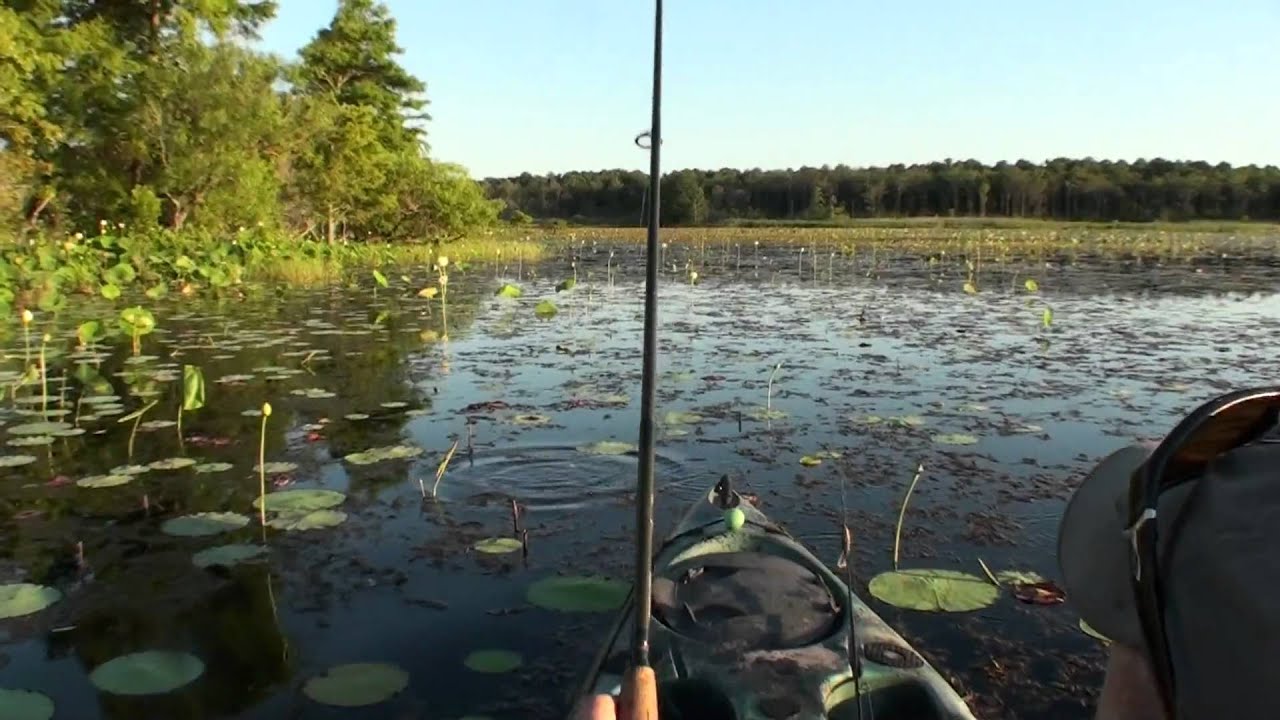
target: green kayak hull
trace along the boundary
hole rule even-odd
[[[650,631],[650,661],[658,677],[661,717],[707,720],[858,720],[974,720],[974,715],[951,685],[918,653],[817,558],[723,479],[691,506],[654,554],[653,615]],[[628,661],[634,611],[629,597],[576,694],[618,693]],[[853,683],[850,659],[851,635],[856,637],[862,669],[860,682]],[[740,528],[731,528],[724,517],[730,508],[740,508],[746,520]],[[850,633],[850,612],[857,632]]]

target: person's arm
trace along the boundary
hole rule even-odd
[[[1112,643],[1105,678],[1099,700],[1095,720],[1170,720],[1164,713],[1156,681],[1150,665],[1142,654],[1130,648]]]

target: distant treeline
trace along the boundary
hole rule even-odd
[[[781,170],[682,170],[664,175],[661,193],[663,223],[695,225],[739,219],[820,221],[853,218],[941,216],[1009,217],[1099,221],[1280,220],[1280,168],[1152,159],[1129,162],[1058,159],[1039,164],[1023,161],[988,166],[973,160],[866,168],[843,166]],[[641,224],[647,192],[647,174],[638,171],[608,170],[486,179],[483,183],[491,198],[505,201],[508,220],[561,219],[587,223]]]

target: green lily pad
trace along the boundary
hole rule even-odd
[[[121,656],[99,666],[91,672],[89,678],[93,685],[104,692],[119,695],[150,695],[167,693],[187,685],[202,675],[204,671],[204,663],[198,658],[187,653],[167,651],[146,651]]]
[[[56,421],[43,421],[16,425],[8,428],[9,435],[26,436],[33,436],[48,435],[58,431],[70,429],[73,427],[71,423]]]
[[[514,552],[522,549],[523,546],[521,541],[517,539],[509,537],[495,537],[493,538],[487,538],[476,543],[473,547],[476,551],[489,554],[502,554]]]
[[[383,461],[413,458],[423,454],[423,449],[416,446],[402,445],[372,448],[368,450],[347,455],[344,459],[352,464],[361,465],[368,465]]]
[[[512,417],[511,422],[517,425],[532,426],[539,426],[551,423],[551,418],[547,416],[539,414],[522,414]]]
[[[882,601],[900,608],[934,612],[964,612],[984,608],[994,603],[999,598],[999,589],[986,580],[970,574],[956,571],[933,569],[913,569],[884,572],[874,577],[867,586],[871,594]]]
[[[581,576],[552,576],[534,583],[527,589],[526,598],[534,606],[565,612],[609,612],[622,606],[630,590],[626,583],[601,577]]]
[[[577,450],[585,454],[598,455],[620,455],[637,452],[637,448],[634,444],[617,441],[598,441],[583,446],[579,446]]]
[[[996,573],[996,578],[1003,584],[1009,585],[1032,584],[1046,582],[1046,578],[1037,573],[1029,571],[1022,571],[1007,570]]]
[[[137,428],[141,431],[152,431],[169,428],[176,426],[176,422],[171,420],[151,420],[139,424]]]
[[[0,688],[0,718],[7,720],[49,720],[54,716],[55,706],[51,698],[41,693],[27,690]]]
[[[788,417],[788,413],[784,411],[773,408],[755,408],[747,413],[747,416],[753,419],[762,421],[779,420]]]
[[[206,512],[172,518],[165,521],[161,526],[162,532],[171,535],[187,537],[208,536],[243,528],[248,524],[249,520],[247,516],[235,513],[225,512]]]
[[[893,422],[901,426],[914,428],[922,426],[925,422],[924,418],[916,415],[904,415],[904,416],[892,418]]]
[[[364,413],[352,412],[354,413],[349,413],[343,416],[346,420],[357,421],[369,419],[369,415]]]
[[[152,469],[148,466],[140,465],[125,465],[112,468],[108,474],[117,475],[138,475],[147,473]]]
[[[347,512],[325,509],[308,512],[288,512],[282,513],[268,522],[268,526],[276,529],[290,531],[303,531],[336,527],[347,520]]]
[[[553,317],[558,313],[558,309],[552,301],[548,300],[542,300],[534,308],[535,313],[538,317],[545,318]]]
[[[244,561],[259,558],[267,553],[267,548],[261,545],[247,544],[229,544],[208,548],[195,554],[192,559],[194,564],[198,567],[205,568],[216,565],[229,567]]]
[[[702,422],[704,420],[703,416],[695,412],[683,411],[668,411],[663,418],[663,424],[668,425],[694,424]]]
[[[264,472],[267,474],[279,474],[292,472],[297,469],[298,465],[296,463],[284,461],[267,462],[263,465],[255,465],[253,469],[256,472]]]
[[[0,468],[8,468],[17,467],[33,463],[37,460],[35,456],[16,454],[14,455],[0,456]]]
[[[222,462],[212,462],[195,465],[193,469],[195,473],[205,474],[223,472],[231,470],[234,466],[230,463]]]
[[[938,444],[947,445],[969,445],[976,444],[980,440],[976,437],[971,435],[958,433],[952,434],[943,434],[934,436],[933,441]]]
[[[302,514],[334,507],[345,501],[346,497],[343,493],[325,489],[293,489],[269,493],[265,496],[266,510],[273,512]],[[253,508],[261,509],[264,498],[259,497],[253,501]]]
[[[84,477],[76,481],[76,486],[87,488],[105,488],[114,487],[126,484],[132,481],[134,476],[126,475],[119,475],[108,474]]]
[[[379,403],[380,407],[387,409],[401,409],[407,407],[408,403],[401,401],[386,401]]]
[[[86,434],[86,429],[78,427],[74,427],[68,429],[56,431],[50,434],[55,437],[63,438],[80,436]],[[83,421],[84,417],[81,418]]]
[[[153,470],[176,470],[196,465],[197,461],[191,458],[181,457],[173,457],[159,460],[148,464],[148,467]]]
[[[17,447],[24,447],[45,446],[50,445],[55,441],[54,437],[47,435],[41,435],[37,436],[28,436],[11,438],[7,441],[6,445]]]
[[[810,467],[820,465],[822,462],[822,458],[811,455],[805,455],[800,458],[799,461],[801,465]]]
[[[857,420],[860,424],[869,425],[879,425],[885,421],[882,417],[874,415],[866,415]]]
[[[1107,644],[1112,643],[1111,639],[1100,633],[1086,622],[1082,619],[1080,619],[1078,625],[1082,632]]]
[[[512,284],[505,284],[495,292],[496,296],[508,298],[519,298],[523,295],[521,288]]]
[[[522,657],[517,653],[505,650],[482,650],[470,653],[464,660],[464,664],[467,668],[477,672],[492,674],[497,674],[509,672],[523,665]]]
[[[27,583],[16,583],[12,584],[0,584],[0,619],[24,616],[38,612],[59,601],[62,597],[62,593],[55,588]]]
[[[322,675],[310,678],[303,686],[303,693],[309,698],[319,703],[342,707],[356,707],[376,704],[385,701],[405,689],[410,681],[408,673],[394,665],[378,663],[357,663],[332,667]]]

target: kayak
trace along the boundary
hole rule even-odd
[[[794,719],[974,720],[974,715],[951,685],[812,553],[771,520],[723,477],[705,496],[695,501],[654,555],[653,600],[649,658],[659,681],[659,717],[710,720]],[[617,695],[628,663],[633,610],[629,596],[575,696],[602,693]],[[849,656],[856,636],[862,679],[855,684]],[[741,509],[743,524],[728,520],[732,508]]]

